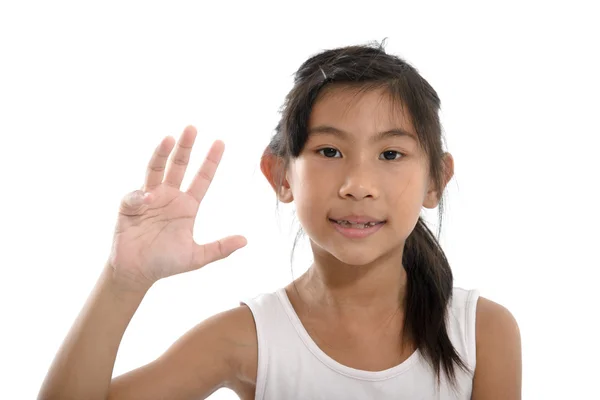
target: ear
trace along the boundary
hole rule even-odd
[[[286,176],[285,163],[282,158],[273,154],[267,146],[261,158],[260,167],[262,172],[275,192],[279,200],[284,203],[289,203],[293,201],[293,197],[291,189]]]
[[[443,158],[443,169],[444,177],[443,184],[441,190],[443,191],[448,183],[454,175],[454,161],[452,155],[449,153],[444,153]],[[438,193],[435,189],[435,183],[431,180],[424,200],[423,205],[426,208],[432,209],[436,207],[440,200],[442,193]]]

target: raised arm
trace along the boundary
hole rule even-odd
[[[177,345],[160,360],[125,378],[116,381],[116,390],[111,389],[111,377],[118,348],[126,328],[146,293],[157,280],[177,274],[195,270],[209,263],[226,257],[246,244],[245,238],[236,235],[203,245],[196,244],[192,236],[195,219],[199,206],[213,178],[224,150],[223,142],[214,143],[187,191],[182,193],[179,188],[185,173],[197,130],[188,126],[181,136],[164,177],[165,167],[174,145],[171,136],[162,140],[150,160],[143,189],[128,193],[121,202],[110,256],[93,290],[54,359],[40,390],[38,399],[106,399],[109,395],[136,391],[135,376],[149,376],[144,371],[154,374],[179,357],[181,346]],[[168,398],[186,398],[187,393],[206,391],[221,384],[229,372],[222,362],[228,362],[228,354],[220,353],[222,339],[218,338],[220,326],[227,327],[231,322],[227,314],[203,324],[195,331],[181,340],[180,344],[195,343],[189,347],[199,350],[198,357],[209,357],[212,366],[203,372],[202,384],[169,393]],[[161,380],[159,384],[168,384],[168,380]],[[203,342],[200,348],[194,344]],[[160,390],[156,383],[153,388]]]

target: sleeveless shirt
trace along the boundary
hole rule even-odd
[[[456,387],[452,387],[446,375],[441,371],[441,383],[439,387],[433,370],[418,350],[400,364],[382,371],[368,371],[351,368],[336,361],[319,348],[306,331],[287,296],[284,288],[243,301],[251,311],[255,322],[258,341],[258,358],[255,400],[333,400],[338,399],[349,400],[368,399],[421,400],[430,399],[467,400],[471,397],[473,373],[476,359],[475,326],[476,307],[479,291],[454,287],[451,299],[448,303],[447,331],[452,344],[470,371],[466,372],[457,366],[455,367]]]

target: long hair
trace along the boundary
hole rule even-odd
[[[351,46],[324,51],[311,57],[302,64],[294,76],[294,85],[281,108],[281,117],[267,150],[283,160],[282,167],[287,167],[291,159],[299,156],[308,138],[308,122],[312,106],[319,95],[331,85],[354,88],[360,92],[383,88],[395,105],[407,108],[417,134],[420,146],[428,158],[429,173],[438,193],[443,193],[445,173],[443,159],[442,132],[439,116],[440,100],[436,92],[416,69],[400,58],[385,52],[382,45]],[[434,370],[439,387],[441,368],[456,386],[455,365],[467,371],[467,366],[454,348],[447,333],[447,306],[452,297],[453,283],[452,270],[438,241],[420,215],[416,225],[406,241],[402,260],[407,276],[407,287],[403,339],[411,339]],[[438,239],[441,231],[444,204],[442,194],[439,200],[439,214]]]

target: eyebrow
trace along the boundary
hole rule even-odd
[[[377,133],[371,139],[372,142],[376,142],[386,138],[397,137],[407,137],[412,139],[413,141],[418,142],[416,135],[406,130],[399,128],[392,129]],[[350,135],[344,131],[331,126],[325,125],[319,125],[308,130],[308,134],[310,135],[314,134],[319,135],[327,135],[327,134],[341,137],[343,139],[348,140]]]

